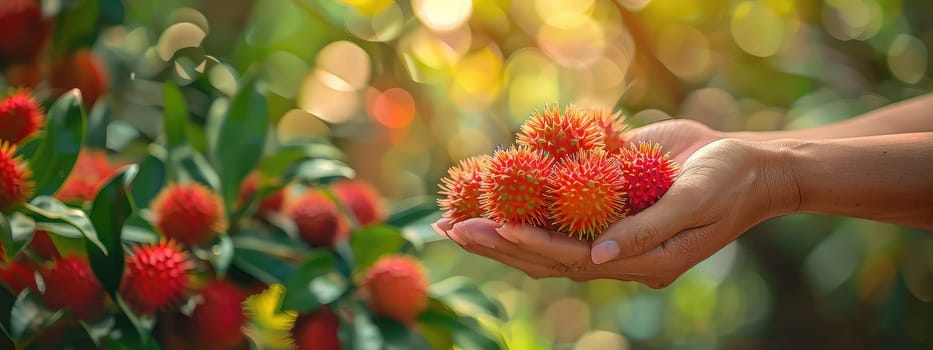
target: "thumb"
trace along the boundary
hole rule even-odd
[[[611,260],[644,254],[693,224],[695,219],[693,215],[696,211],[695,202],[688,199],[682,192],[678,193],[673,188],[655,204],[635,215],[623,219],[612,225],[593,242],[591,253],[591,260],[596,264],[601,264]]]

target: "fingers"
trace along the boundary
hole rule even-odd
[[[656,203],[638,214],[621,220],[611,226],[592,243],[591,258],[594,264],[600,264],[619,258],[631,257],[646,253],[672,237],[679,232],[696,225],[696,201],[691,199],[689,195],[673,188]]]
[[[564,234],[550,231],[535,226],[506,224],[498,228],[497,232],[504,238],[524,250],[533,252],[538,255],[543,256],[575,268],[582,268],[589,264],[589,254],[590,246],[588,242],[571,238]]]
[[[449,232],[448,236],[466,250],[472,253],[484,256],[515,267],[536,278],[557,276],[559,271],[555,270],[554,267],[564,265],[530,251],[524,250],[513,243],[502,238],[495,230],[499,224],[487,219],[471,219],[455,224]]]

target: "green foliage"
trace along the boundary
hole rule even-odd
[[[36,185],[36,194],[41,195],[52,195],[62,184],[74,165],[84,140],[86,119],[84,110],[81,106],[80,91],[72,90],[59,98],[51,107],[48,112],[45,129],[46,131],[42,139],[30,161]]]

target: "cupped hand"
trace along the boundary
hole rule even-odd
[[[646,142],[659,143],[665,152],[669,152],[674,160],[682,164],[697,150],[713,141],[724,138],[724,134],[695,121],[686,119],[673,119],[654,123],[628,131],[625,135],[625,139],[631,143]]]
[[[654,288],[662,288],[670,284],[685,271],[713,254],[753,226],[768,218],[787,212],[794,204],[792,177],[781,171],[780,161],[755,143],[730,139],[722,139],[702,146],[695,152],[690,152],[691,142],[673,143],[681,153],[692,153],[683,165],[681,175],[671,188],[657,203],[638,214],[621,220],[611,226],[592,243],[568,237],[564,234],[530,226],[501,225],[489,220],[477,218],[451,225],[449,221],[443,219],[434,225],[435,229],[449,237],[468,251],[491,258],[519,269],[533,277],[565,277],[580,281],[602,278],[637,281]],[[652,138],[660,143],[665,140]]]

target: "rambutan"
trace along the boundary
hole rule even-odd
[[[278,190],[261,199],[255,214],[263,216],[280,211],[284,201],[284,193],[282,190]],[[241,185],[240,192],[238,198],[238,202],[240,206],[246,205],[251,198],[255,195],[258,188],[258,183],[259,179],[257,174],[252,174],[245,179]]]
[[[28,166],[22,161],[20,157],[15,156],[16,146],[5,141],[0,141],[0,208],[2,208],[27,201],[32,195],[34,189],[34,185],[31,179],[32,173]]]
[[[81,92],[84,107],[90,109],[96,102],[101,97],[107,92],[109,83],[107,72],[96,56],[89,49],[81,49],[53,64],[50,82],[53,94],[57,96],[74,88],[78,88]]]
[[[36,230],[29,246],[34,252],[43,258],[48,259],[55,259],[61,257],[54,243],[47,232],[42,230]]]
[[[0,62],[19,62],[26,61],[36,58],[48,42],[51,36],[52,23],[50,19],[43,17],[39,1],[33,0],[6,0],[0,2]]]
[[[121,294],[124,300],[137,312],[145,314],[152,314],[159,310],[166,309],[176,305],[184,296],[189,283],[189,272],[193,267],[187,253],[182,250],[180,246],[171,240],[163,241],[156,244],[145,244],[134,247],[131,254],[126,260],[125,274],[121,287]]]
[[[6,85],[11,87],[30,88],[37,86],[45,78],[48,73],[49,66],[44,59],[35,59],[29,62],[9,64],[3,72],[3,75],[6,80]]]
[[[85,257],[70,256],[54,261],[52,266],[43,270],[41,274],[45,284],[45,290],[41,297],[46,306],[52,309],[70,309],[77,319],[84,320],[89,320],[102,312],[105,294],[102,286],[92,271],[88,261]]]
[[[488,214],[490,218],[498,222],[508,222],[522,224],[544,225],[547,221],[548,213],[546,198],[546,184],[555,163],[554,158],[542,152],[532,150],[528,145],[496,150],[489,159],[489,165],[483,179],[481,201],[482,207]]]
[[[116,173],[117,168],[109,159],[105,151],[93,149],[82,149],[71,172],[55,195],[56,198],[63,201],[93,201],[99,189],[104,185],[108,179]]]
[[[453,223],[480,217],[484,214],[480,199],[482,192],[483,177],[489,162],[489,155],[480,155],[461,160],[458,165],[449,168],[447,177],[443,178],[441,181],[439,194],[444,197],[437,199],[438,206],[445,211],[445,216],[451,219]]]
[[[412,325],[418,316],[427,306],[428,301],[427,294],[428,282],[425,271],[420,262],[409,256],[396,255],[382,257],[378,260],[367,270],[365,280],[362,285],[364,296],[371,310],[380,315],[390,318],[407,325]]]
[[[341,349],[341,345],[339,337],[339,320],[335,314],[327,307],[323,307],[315,312],[301,315],[296,320],[290,332],[294,342],[295,348],[299,350],[337,350]]]
[[[594,120],[598,123],[599,127],[603,134],[604,138],[605,149],[609,155],[619,155],[624,148],[626,142],[624,132],[628,127],[625,121],[626,118],[619,112],[612,113],[611,110],[603,108],[594,108],[588,110]]]
[[[340,215],[336,206],[328,197],[318,190],[312,190],[305,193],[287,205],[286,214],[296,224],[299,237],[311,247],[330,247],[348,235],[348,228],[346,223]]]
[[[201,348],[220,349],[228,349],[242,343],[245,339],[242,329],[247,321],[242,304],[246,297],[245,293],[236,286],[226,280],[215,280],[206,284],[200,291],[201,301],[195,308],[190,317],[190,330],[195,334],[195,339]]]
[[[384,201],[375,187],[367,182],[360,180],[351,180],[347,179],[337,181],[331,185],[331,189],[335,195],[352,213],[361,226],[364,226],[384,221],[387,215],[387,210]]]
[[[553,223],[558,226],[560,231],[577,236],[582,239],[593,239],[611,224],[624,217],[623,207],[625,200],[625,179],[618,169],[618,159],[608,157],[605,151],[588,151],[563,159],[555,168],[548,180],[547,185],[550,217]]]
[[[666,153],[662,153],[661,144],[641,142],[637,146],[633,143],[620,155],[620,169],[626,181],[625,190],[627,194],[627,200],[626,207],[629,215],[634,215],[655,203],[672,185],[679,170],[679,165]]]
[[[20,89],[4,97],[0,103],[0,123],[3,127],[0,130],[0,141],[7,141],[11,143],[16,144],[30,136],[42,127],[45,119],[42,109],[39,104],[32,96],[28,90]]]
[[[544,151],[559,160],[569,155],[575,154],[582,150],[595,150],[604,148],[604,134],[598,122],[591,114],[573,105],[569,106],[561,113],[559,108],[556,104],[551,107],[545,106],[543,113],[536,111],[522,125],[516,140],[518,144],[529,146],[533,150]]]
[[[0,267],[0,281],[14,294],[19,294],[23,289],[37,290],[37,287],[35,279],[35,269],[26,263],[15,261],[10,261],[6,267]]]
[[[200,245],[208,243],[217,235],[226,231],[227,225],[225,210],[220,196],[208,188],[198,183],[191,182],[182,184],[172,184],[162,189],[150,205],[155,218],[155,227],[166,237],[188,245]]]

